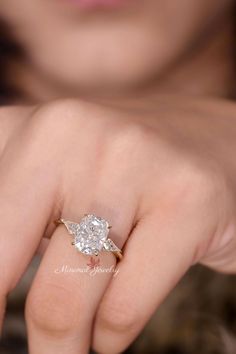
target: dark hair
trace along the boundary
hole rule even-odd
[[[14,40],[10,30],[4,22],[0,19],[0,105],[8,103],[12,101],[17,95],[17,91],[9,79],[10,75],[10,66],[9,64],[15,61],[23,54],[22,50],[18,44]]]

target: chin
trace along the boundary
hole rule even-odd
[[[50,55],[46,61],[44,56],[42,62],[39,62],[37,67],[50,84],[57,89],[68,94],[76,94],[74,93],[103,95],[128,92],[144,86],[158,77],[168,64],[168,58],[159,55],[159,52],[153,54],[150,50],[140,51],[126,51],[121,51],[115,55],[107,54],[100,57],[94,53],[87,55],[78,55],[78,60],[71,56],[71,60],[55,55]]]

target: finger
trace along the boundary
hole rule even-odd
[[[0,304],[4,304],[7,293],[13,289],[24,272],[34,253],[50,217],[51,209],[55,199],[55,186],[52,185],[49,175],[42,181],[39,167],[32,158],[28,158],[22,154],[22,149],[18,148],[14,151],[6,151],[1,160],[0,177],[0,223],[1,227],[0,238],[0,248],[1,252],[0,263],[1,276],[0,297]],[[0,306],[0,318],[3,318],[4,306]]]
[[[55,232],[49,244],[29,294],[26,307],[26,316],[29,335],[29,345],[31,353],[67,353],[86,353],[90,343],[91,328],[96,310],[104,292],[113,273],[106,272],[92,277],[83,273],[55,274],[54,270],[59,268],[65,263],[74,268],[84,268],[89,258],[79,253],[73,254],[74,248],[67,244],[68,236],[66,230],[61,226]],[[88,154],[83,154],[80,159],[79,163],[72,161],[72,168],[69,163],[65,166],[66,176],[63,188],[65,192],[62,214],[63,218],[78,222],[84,213],[95,214],[107,220],[112,227],[109,236],[116,243],[118,247],[122,247],[130,232],[136,210],[136,194],[130,192],[131,188],[123,188],[122,193],[120,187],[120,180],[124,173],[118,170],[114,176],[114,169],[103,167],[102,175],[107,178],[100,177],[102,167],[99,163],[97,171],[94,166],[91,170]],[[114,255],[105,253],[99,256],[102,268],[108,269],[111,264],[115,264]],[[79,169],[74,171],[74,162]]]
[[[64,353],[68,354],[87,353],[90,345],[90,341],[91,329],[95,312],[111,277],[112,273],[109,269],[115,265],[116,260],[114,254],[107,252],[101,252],[98,257],[90,257],[82,254],[71,246],[71,237],[62,224],[54,233],[49,243],[27,299],[26,310],[26,317],[29,336],[29,348],[31,354],[38,353],[42,354],[45,353]],[[92,272],[93,260],[99,263],[99,267],[108,271],[97,273]]]
[[[106,291],[97,313],[95,323],[93,337],[93,346],[96,351],[100,353],[107,354],[120,353],[132,342],[142,329],[163,300],[194,261],[196,254],[196,246],[200,233],[204,234],[212,231],[211,229],[207,230],[196,226],[195,216],[178,212],[173,215],[165,215],[160,212],[157,216],[149,217],[140,222],[134,230],[128,241],[126,246],[123,260],[119,265],[119,272],[117,277],[113,277],[111,283]]]
[[[43,256],[49,244],[49,240],[50,241],[48,238],[44,237],[43,237],[40,242],[38,247],[36,251],[38,255],[39,254],[41,256]]]

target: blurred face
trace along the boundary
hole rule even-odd
[[[70,89],[103,91],[122,90],[143,84],[158,76],[170,65],[174,64],[181,56],[200,36],[205,35],[208,30],[222,15],[232,0],[33,0],[1,0],[0,15],[12,28],[15,35],[25,48],[30,65],[52,84]]]

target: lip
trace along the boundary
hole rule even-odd
[[[68,3],[70,3],[82,8],[83,9],[87,9],[102,8],[112,8],[119,7],[130,1],[128,0],[64,0]]]

